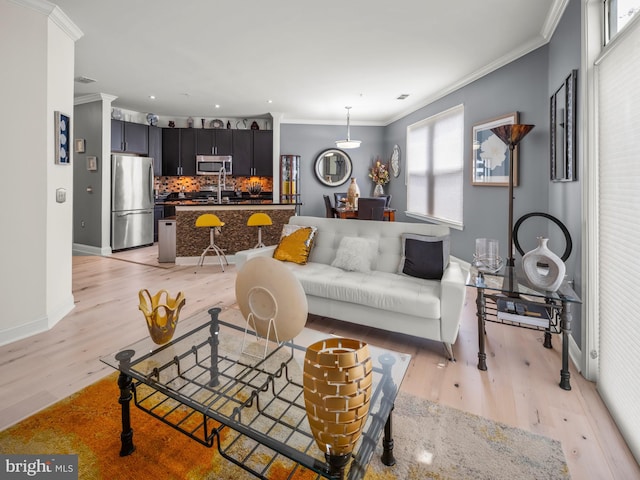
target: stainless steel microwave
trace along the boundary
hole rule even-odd
[[[196,175],[219,175],[222,169],[224,169],[224,174],[228,175],[232,174],[232,156],[222,156],[200,155],[196,155]]]

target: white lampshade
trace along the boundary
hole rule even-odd
[[[350,139],[350,118],[349,111],[352,107],[346,105],[347,113],[347,136],[346,140],[339,140],[335,142],[337,148],[345,149],[349,149],[358,148],[362,142],[358,140],[354,140]]]

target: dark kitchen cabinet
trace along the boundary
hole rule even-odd
[[[261,176],[273,176],[273,132],[270,130],[253,130],[253,161],[254,175]]]
[[[144,155],[148,155],[149,151],[148,127],[147,125],[111,119],[111,152],[118,152],[134,153]]]
[[[149,157],[153,158],[154,172],[154,176],[162,176],[162,129],[158,127],[152,126],[148,126],[149,148]]]
[[[273,147],[273,132],[270,130],[233,130],[233,176],[273,176],[273,155],[272,151]]]
[[[233,149],[232,130],[220,129],[196,129],[196,155],[232,155]]]
[[[156,205],[154,208],[154,242],[158,242],[158,222],[162,220],[164,217],[164,206],[160,205]]]
[[[196,152],[195,154],[196,144],[195,129],[187,129],[164,128],[162,132],[162,167],[163,175],[174,176],[195,176],[196,169],[195,160]]]

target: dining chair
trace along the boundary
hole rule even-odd
[[[384,220],[384,211],[386,202],[386,198],[378,197],[364,197],[358,199],[358,219],[363,220]]]
[[[384,198],[386,199],[385,208],[390,208],[390,204],[392,196],[393,195],[387,194],[384,194],[379,196],[379,197]]]
[[[336,208],[346,206],[346,200],[348,196],[347,192],[343,192],[335,193],[334,191],[334,203]]]
[[[331,203],[330,197],[327,195],[323,195],[325,205],[326,215],[327,218],[334,218],[336,217],[336,213],[334,208]]]

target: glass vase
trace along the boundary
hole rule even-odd
[[[383,185],[379,184],[376,184],[374,188],[373,195],[374,197],[378,197],[379,196],[384,195],[384,190]]]

